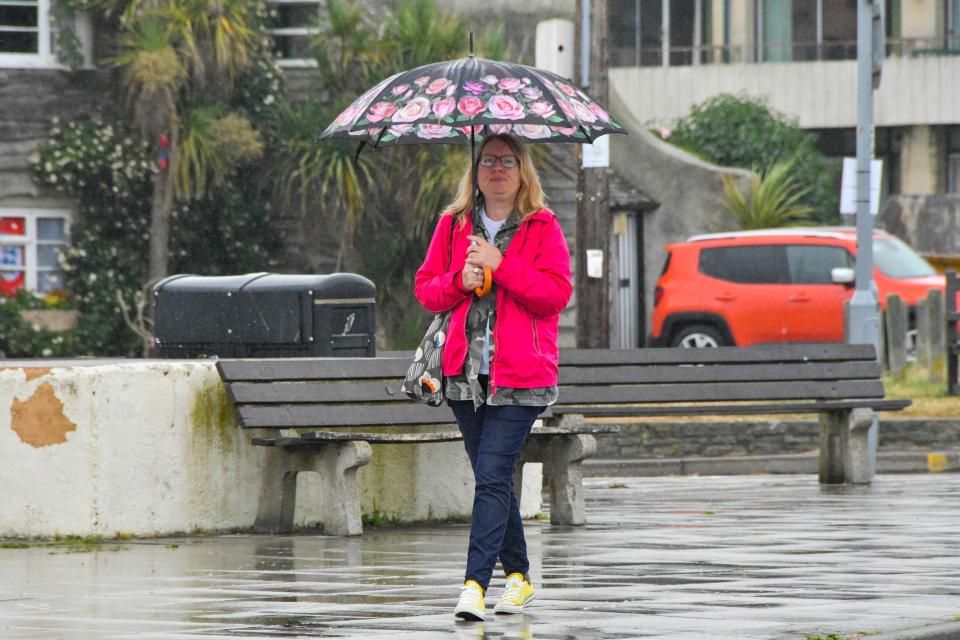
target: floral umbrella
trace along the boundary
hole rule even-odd
[[[508,133],[527,141],[591,143],[602,135],[627,132],[603,108],[570,81],[548,71],[517,64],[474,57],[471,34],[471,54],[466,58],[430,64],[396,74],[380,82],[347,107],[319,137],[324,138],[338,137],[359,140],[356,159],[365,146],[435,143],[470,144],[473,159],[476,139],[486,134]],[[480,297],[489,293],[492,279],[489,269],[484,268],[484,286],[475,290]],[[477,197],[476,171],[472,193]]]
[[[430,64],[396,74],[382,81],[348,106],[320,136],[354,139],[371,146],[430,143],[467,144],[486,133],[510,133],[522,139],[544,142],[591,142],[601,135],[626,132],[604,109],[571,82],[551,72],[517,64],[481,59],[471,55],[465,58]]]

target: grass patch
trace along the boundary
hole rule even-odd
[[[24,549],[32,547],[30,544],[21,542],[5,542],[0,544],[0,549]]]
[[[175,543],[173,543],[165,545],[165,548],[170,549],[175,549],[179,548],[180,545]]]
[[[623,483],[611,483],[607,485],[608,490],[609,489],[620,489],[627,488],[627,485]]]
[[[400,517],[396,514],[390,514],[375,508],[371,512],[362,514],[361,519],[364,527],[373,527],[396,526],[400,524]]]
[[[911,364],[905,368],[899,376],[884,375],[883,380],[887,398],[894,399],[912,399],[913,405],[896,414],[905,417],[955,417],[960,415],[960,396],[947,396],[945,381],[930,382],[928,370]]]

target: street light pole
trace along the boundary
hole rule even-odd
[[[848,342],[852,344],[873,344],[879,352],[880,342],[879,307],[873,280],[873,238],[874,222],[871,207],[871,166],[874,153],[874,114],[873,93],[879,74],[875,77],[874,48],[879,46],[882,57],[882,40],[876,43],[874,25],[876,10],[875,0],[858,0],[857,21],[857,97],[856,188],[856,214],[857,248],[855,266],[855,291],[849,305]],[[868,483],[875,472],[878,424],[875,417],[868,433],[869,468],[866,472],[868,477],[847,479],[852,482]]]

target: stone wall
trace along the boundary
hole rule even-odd
[[[737,422],[656,422],[621,424],[621,433],[613,435],[597,436],[598,458],[621,459],[739,456],[759,456],[815,452],[819,448],[820,426],[815,420],[797,420],[767,421],[757,420]],[[881,449],[931,451],[960,448],[960,420],[914,419],[882,419],[879,426],[879,445]]]
[[[78,119],[112,110],[119,103],[112,89],[109,71],[80,71],[73,73],[58,70],[0,69],[0,174],[0,203],[13,198],[24,197],[36,198],[43,195],[32,181],[30,175],[28,156],[36,147],[47,140],[52,118],[58,117],[62,120]]]
[[[960,254],[960,194],[898,195],[888,199],[878,217],[877,225],[902,239],[918,252],[932,254]]]

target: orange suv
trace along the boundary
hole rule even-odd
[[[818,227],[764,230],[700,235],[666,246],[667,259],[655,289],[650,346],[708,347],[791,342],[842,342],[844,338],[844,303],[853,296],[856,231],[853,227]],[[876,230],[873,241],[875,281],[881,305],[885,309],[887,295],[898,294],[911,308],[932,289],[945,290],[945,279],[906,244],[890,234]]]

